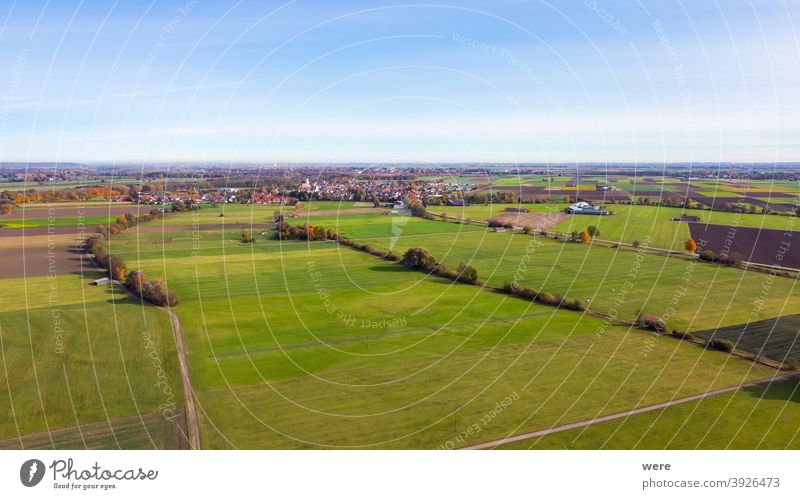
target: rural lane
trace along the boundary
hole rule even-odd
[[[196,450],[201,450],[199,422],[194,395],[193,387],[190,380],[184,340],[182,332],[182,326],[180,320],[176,314],[170,310],[162,307],[158,307],[166,312],[169,316],[173,327],[180,368],[186,408],[188,433],[190,448]]]
[[[712,396],[728,393],[755,386],[788,380],[798,376],[797,372],[783,375],[723,388],[717,389],[686,397],[617,413],[540,430],[499,439],[466,447],[465,450],[477,450],[488,449],[502,445],[540,437],[556,433],[585,427],[600,423],[628,417],[706,398]]]
[[[191,449],[197,450],[201,449],[199,422],[193,390],[189,375],[188,364],[186,358],[186,351],[181,322],[177,315],[169,309],[153,305],[168,314],[172,325],[178,357],[184,395],[185,399],[186,415],[189,444]],[[147,303],[134,294],[124,286],[119,286],[132,298],[143,303]]]

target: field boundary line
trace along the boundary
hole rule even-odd
[[[670,407],[719,395],[738,391],[744,388],[748,388],[765,384],[771,384],[776,382],[787,381],[800,376],[796,373],[791,373],[728,387],[716,389],[685,397],[626,411],[611,414],[590,419],[530,432],[464,447],[463,450],[479,450],[490,449],[498,446],[522,441],[589,426]]]

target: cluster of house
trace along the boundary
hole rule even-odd
[[[456,183],[440,181],[418,181],[387,179],[346,179],[312,181],[308,178],[298,186],[297,193],[310,198],[343,201],[355,201],[369,199],[378,199],[384,202],[393,202],[407,197],[422,198],[433,198],[451,194],[455,192],[466,192],[472,190],[473,185],[465,183]]]
[[[308,177],[294,188],[273,189],[269,192],[261,192],[257,190],[233,187],[202,189],[193,189],[138,193],[139,202],[144,204],[159,205],[167,205],[179,202],[187,204],[215,204],[231,203],[254,204],[293,204],[300,200],[365,201],[379,200],[384,203],[392,203],[407,198],[426,199],[447,197],[455,193],[467,192],[473,189],[472,184],[438,181],[425,181],[379,178],[355,179],[344,178],[310,180]],[[446,204],[463,206],[464,202],[457,199],[450,199]]]
[[[159,205],[169,205],[179,202],[186,204],[219,204],[232,203],[255,204],[296,204],[296,199],[286,195],[271,193],[255,192],[233,187],[223,188],[204,190],[200,192],[178,191],[166,191],[150,193],[139,193],[138,200],[140,204]]]

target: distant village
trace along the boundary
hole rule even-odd
[[[764,178],[794,180],[798,178],[798,165],[787,165],[779,170],[769,166],[737,165],[716,169],[712,167],[690,168],[680,166],[646,165],[632,169],[623,165],[613,168],[603,165],[479,165],[418,166],[410,165],[335,165],[279,166],[239,165],[228,168],[206,165],[174,165],[168,168],[136,165],[31,164],[0,163],[0,205],[13,206],[28,202],[68,201],[99,199],[137,202],[143,204],[181,209],[226,203],[274,205],[291,205],[308,200],[361,202],[390,206],[399,201],[419,200],[424,205],[458,205],[492,202],[498,203],[537,202],[558,196],[567,202],[602,200],[612,203],[629,199],[629,192],[619,192],[613,182],[597,182],[595,195],[583,189],[576,193],[581,177],[604,176],[609,179],[633,176],[644,178],[643,183],[669,177],[685,182],[715,178],[728,181]],[[558,176],[572,177],[562,189],[540,187],[518,190],[491,187],[495,178],[510,175],[542,175],[546,180]]]
[[[317,200],[336,201],[369,202],[376,204],[393,204],[404,199],[423,199],[436,203],[463,204],[461,197],[475,188],[475,184],[440,181],[394,180],[390,179],[340,180],[313,180],[307,178],[298,185],[268,188],[262,186],[256,189],[241,187],[228,187],[206,188],[189,187],[149,192],[142,191],[132,194],[139,203],[153,205],[171,205],[178,203],[193,205],[234,203],[245,204],[291,205],[301,201]]]

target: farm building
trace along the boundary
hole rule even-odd
[[[691,215],[682,215],[681,217],[677,218],[673,218],[673,221],[690,222],[697,222],[701,221],[699,216]]]
[[[450,206],[467,206],[467,204],[464,200],[456,199],[449,199],[447,203]]]
[[[504,210],[507,212],[518,213],[530,213],[532,210],[530,208],[520,207],[508,207]]]
[[[103,277],[95,280],[90,284],[97,286],[102,286],[107,285],[110,281],[111,280],[107,277]]]
[[[601,215],[609,215],[609,212],[607,210],[603,210],[601,206],[594,206],[586,202],[581,201],[574,204],[566,208],[565,212],[569,214],[578,214]]]

